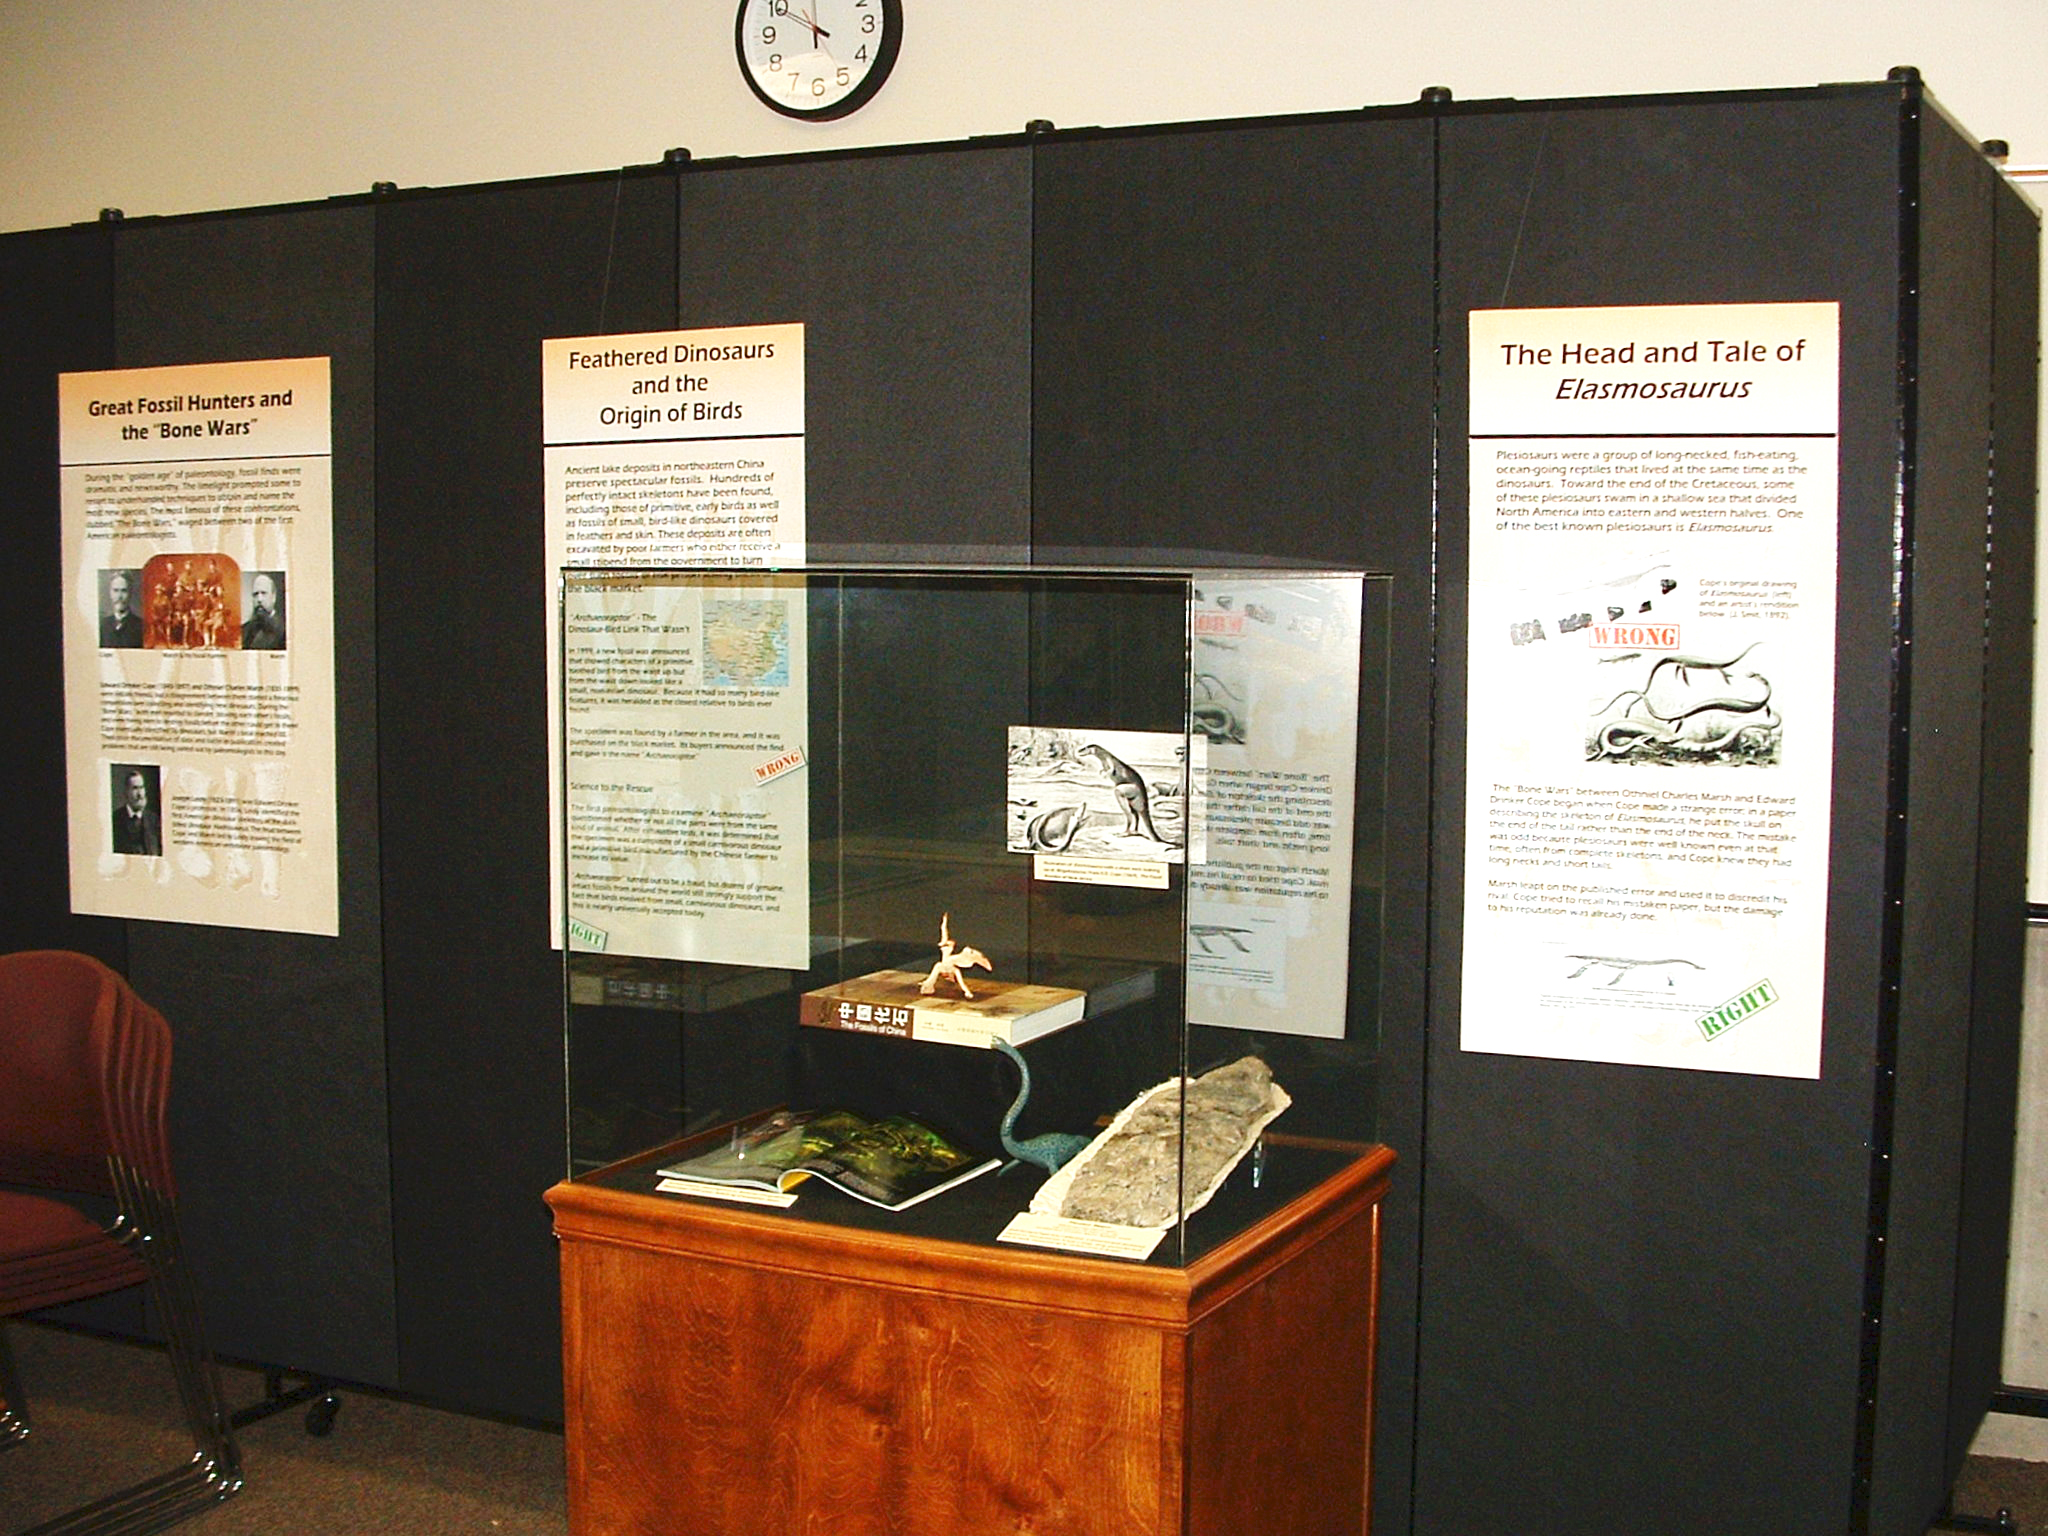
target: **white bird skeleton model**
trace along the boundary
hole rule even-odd
[[[963,999],[972,1000],[974,996],[963,973],[967,967],[978,966],[993,973],[993,966],[987,956],[977,949],[965,946],[956,946],[950,936],[948,912],[942,916],[939,958],[918,988],[921,995],[933,994],[942,980],[950,980],[959,990]]]

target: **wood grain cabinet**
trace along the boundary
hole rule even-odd
[[[1138,1536],[1360,1535],[1368,1517],[1379,1210],[1394,1154],[1379,1146],[1331,1157],[1332,1170],[1178,1267],[1091,1259],[650,1193],[655,1153],[549,1191],[561,1252],[571,1527],[576,1536],[759,1536],[826,1532],[858,1536]]]

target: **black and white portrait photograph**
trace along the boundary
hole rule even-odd
[[[285,597],[284,572],[257,570],[242,573],[243,607],[240,645],[243,650],[286,650]]]
[[[110,769],[111,828],[111,851],[116,854],[158,857],[163,854],[160,791],[160,767],[155,764],[116,763]]]
[[[116,568],[100,572],[99,610],[99,644],[101,648],[133,649],[143,647],[145,630],[139,608],[140,572],[134,569]]]

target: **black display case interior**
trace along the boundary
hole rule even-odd
[[[1384,892],[1387,577],[1300,572],[911,571],[814,568],[750,578],[726,572],[564,572],[564,883],[568,1171],[652,1191],[663,1164],[779,1109],[911,1115],[979,1158],[1007,1158],[1007,1139],[1064,1134],[1085,1142],[1140,1093],[1255,1056],[1292,1101],[1252,1161],[1195,1221],[1184,1167],[1161,1262],[1186,1263],[1377,1141],[1378,955]],[[986,963],[966,973],[984,993],[1015,981],[1074,995],[1075,1020],[1043,1029],[1028,1014],[1012,1023],[1031,1089],[966,1014],[956,1026],[830,1015],[822,1005],[890,972],[913,980],[934,963],[942,927]],[[1000,1174],[911,1216],[807,1190],[802,1215],[988,1242],[1054,1169],[1017,1154]],[[801,790],[725,792],[715,739],[721,723],[744,729],[797,775]],[[725,878],[787,889],[786,941],[734,931],[751,893],[724,920],[701,884]],[[637,667],[673,702],[619,705],[599,684]],[[707,828],[737,814],[767,859],[728,855]],[[631,741],[680,741],[687,758],[632,761]],[[715,675],[720,647],[750,664],[718,687],[673,681]],[[746,964],[745,951],[775,942],[795,948],[796,965]],[[650,651],[631,649],[652,613],[672,638]],[[953,997],[950,982],[933,998],[904,986],[903,1006],[935,1010]],[[682,858],[648,850],[644,827],[673,847],[693,841]]]

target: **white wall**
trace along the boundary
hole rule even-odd
[[[787,123],[758,105],[739,82],[732,53],[733,0],[612,0],[603,6],[459,0],[0,0],[0,231],[76,222],[114,205],[132,215],[188,212],[361,192],[380,179],[409,186],[524,177],[648,161],[679,144],[702,156],[910,142],[1014,131],[1032,117],[1075,126],[1320,110],[1413,100],[1424,86],[1447,85],[1459,99],[1785,86],[1881,78],[1892,64],[1917,64],[1945,107],[1980,137],[2008,138],[2018,162],[2048,162],[2048,18],[2041,3],[1920,0],[1582,0],[1444,0],[1399,7],[1333,0],[1261,5],[1240,0],[905,0],[906,38],[896,77],[875,103],[839,125]]]
[[[905,0],[906,38],[895,78],[870,107],[837,125],[792,124],[760,107],[737,78],[732,47],[734,0],[615,0],[603,5],[437,0],[0,0],[0,232],[90,220],[109,205],[133,215],[182,213],[365,192],[374,181],[443,185],[612,168],[686,145],[700,157],[940,140],[1015,131],[1033,117],[1072,127],[1325,110],[1413,100],[1425,86],[1448,85],[1459,100],[1792,86],[1881,78],[1893,64],[1916,64],[1944,107],[1976,136],[2009,140],[2014,164],[2048,166],[2048,6],[2041,0],[1862,0],[1442,0],[1403,7],[1325,0],[1262,5],[1241,0]],[[2048,983],[2030,992],[2029,1107],[2023,1139],[2008,1380],[2048,1383]],[[1996,1422],[1985,1446],[2048,1458],[2048,1425]],[[2034,900],[2048,900],[2048,835],[2035,834]],[[2048,827],[2048,794],[2037,794],[2037,827]],[[2037,736],[2048,759],[2048,708]]]

